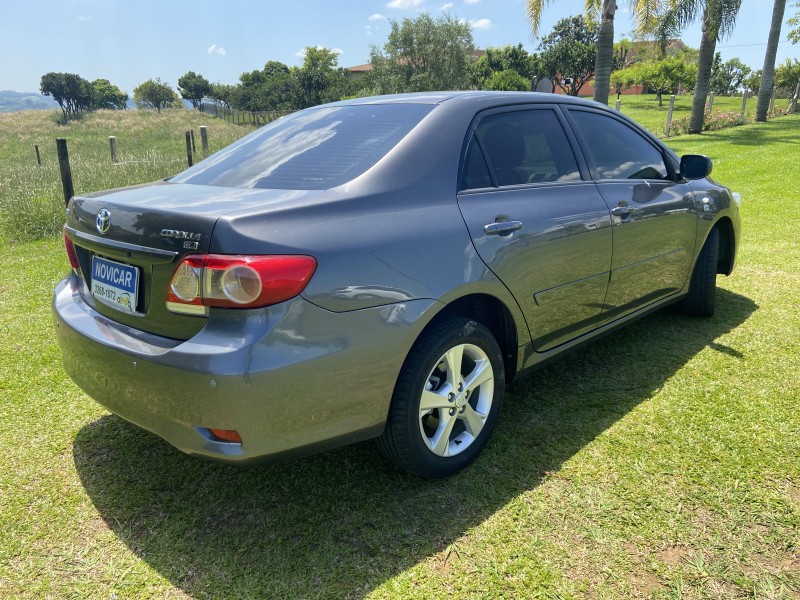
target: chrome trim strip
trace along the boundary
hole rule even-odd
[[[80,239],[102,246],[111,247],[123,250],[163,257],[175,258],[179,253],[176,251],[171,251],[147,247],[139,245],[107,239],[78,231],[70,227],[65,227],[70,236]]]

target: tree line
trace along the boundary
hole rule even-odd
[[[764,70],[754,72],[736,58],[723,63],[715,43],[731,32],[742,0],[630,0],[630,9],[636,24],[636,36],[649,42],[613,41],[614,0],[588,0],[585,14],[560,19],[549,34],[541,38],[536,52],[527,52],[521,44],[479,52],[474,44],[470,24],[447,14],[435,19],[425,12],[416,18],[390,21],[391,29],[385,44],[370,46],[370,68],[359,78],[339,66],[337,53],[327,48],[306,48],[302,66],[291,67],[270,59],[262,69],[242,73],[236,85],[213,83],[191,70],[178,79],[178,92],[160,79],[147,80],[133,90],[137,106],[158,109],[180,105],[181,97],[196,107],[207,98],[225,107],[246,111],[294,110],[349,97],[420,91],[472,89],[531,91],[545,80],[565,93],[577,96],[587,82],[594,82],[594,99],[607,104],[611,88],[619,92],[639,84],[660,98],[664,93],[695,92],[690,131],[694,131],[697,106],[701,108],[697,130],[701,131],[707,93],[730,94],[745,92],[770,94],[776,85],[790,90],[800,82],[800,61],[788,61],[775,70],[774,55],[778,45],[768,44]],[[77,112],[99,108],[123,108],[129,97],[106,80],[87,81],[74,74],[49,73],[42,77],[41,93],[55,97],[66,118]],[[685,26],[700,18],[703,32],[699,50],[672,44]],[[526,0],[533,33],[537,34],[542,11],[549,0]],[[770,39],[779,34],[786,0],[776,0]],[[800,41],[800,23],[796,17],[788,22],[797,27],[788,34],[791,41]]]
[[[41,93],[46,96],[51,96],[60,106],[65,121],[83,111],[99,109],[123,109],[127,106],[128,95],[112,84],[106,79],[97,79],[91,82],[76,74],[51,72],[42,76],[40,86]]]

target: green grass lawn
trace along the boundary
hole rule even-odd
[[[65,126],[55,122],[61,111],[34,111],[0,114],[0,241],[26,241],[50,235],[61,228],[64,218],[64,202],[55,139],[61,137],[67,139],[75,192],[83,193],[161,179],[175,174],[187,167],[185,131],[194,130],[196,150],[195,162],[203,156],[198,126],[207,125],[210,153],[228,145],[250,130],[218,120],[198,112],[181,110],[166,110],[159,113],[144,110],[114,111],[103,110],[91,113]],[[118,164],[111,163],[108,136],[117,136]],[[37,165],[35,145],[40,147],[42,166]]]
[[[591,344],[518,382],[509,395],[491,442],[473,466],[449,480],[428,482],[401,473],[382,459],[370,442],[283,464],[240,469],[185,457],[162,441],[108,413],[77,389],[62,371],[49,313],[52,288],[69,268],[60,238],[3,247],[0,257],[0,435],[4,455],[0,479],[0,598],[360,598],[517,597],[794,598],[800,596],[800,257],[796,157],[800,155],[800,114],[770,122],[669,140],[675,151],[708,153],[715,161],[714,177],[743,194],[743,236],[736,272],[719,280],[718,311],[712,319],[688,319],[666,309]]]
[[[660,107],[655,95],[636,95],[626,96],[622,95],[620,111],[638,122],[660,137],[665,137],[665,130],[667,119],[670,99],[669,95],[663,95],[663,105]],[[715,115],[718,112],[740,114],[742,106],[742,97],[729,97],[719,96],[714,99],[712,111]],[[689,95],[676,96],[673,117],[673,122],[690,115],[693,97]],[[745,115],[748,120],[754,120],[757,102],[757,98],[752,97],[747,100]],[[789,103],[787,99],[775,99],[775,109],[786,109]],[[616,103],[616,98],[612,96],[609,100],[609,106],[614,107]]]

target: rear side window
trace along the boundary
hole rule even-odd
[[[580,180],[580,173],[570,146],[555,113],[547,108],[503,113],[488,116],[481,120],[475,132],[475,137],[480,143],[498,186],[560,181]],[[464,172],[473,172],[472,161],[478,161],[470,154],[478,148],[473,139],[468,150]],[[462,185],[470,183],[462,178]]]
[[[205,185],[245,188],[301,189],[305,190],[325,189],[345,183],[360,175],[376,163],[430,112],[433,106],[418,104],[387,104],[332,107],[305,110],[280,119],[249,135],[173,178],[172,182]]]
[[[669,174],[662,155],[648,140],[628,126],[610,117],[598,113],[576,110],[569,110],[572,115],[593,159],[596,167],[598,179],[669,179]]]

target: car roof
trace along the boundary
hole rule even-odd
[[[320,106],[337,106],[381,104],[441,104],[445,102],[478,107],[493,103],[503,104],[532,103],[552,103],[573,104],[606,108],[607,106],[588,100],[571,96],[540,92],[469,91],[436,91],[434,92],[422,92],[375,96],[350,99]]]

